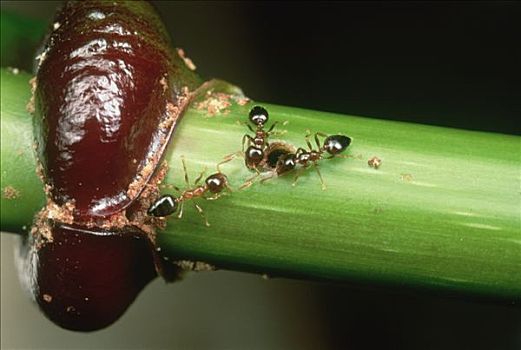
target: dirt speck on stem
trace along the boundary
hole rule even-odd
[[[368,160],[368,166],[374,168],[374,169],[378,169],[380,166],[382,162],[382,160],[376,156],[374,156]]]
[[[219,92],[213,92],[213,89],[206,92],[205,100],[196,104],[196,108],[199,110],[205,110],[208,116],[211,117],[215,116],[219,114],[228,114],[229,110],[226,109],[231,106],[230,98],[232,97],[228,94]]]
[[[6,199],[12,200],[18,198],[20,195],[20,191],[19,191],[13,187],[8,185],[9,186],[5,186],[3,190],[3,197]]]
[[[165,94],[168,89],[168,84],[166,76],[164,76],[160,79],[160,83],[163,89],[163,94],[164,92]]]
[[[250,102],[251,100],[247,97],[234,96],[234,100],[238,105],[243,106]],[[283,125],[285,125],[284,123]]]
[[[187,67],[191,70],[193,71],[196,70],[197,67],[189,57],[187,57],[183,49],[181,48],[177,48],[177,52],[178,54],[184,62]]]
[[[178,266],[182,269],[186,271],[202,272],[205,271],[215,271],[216,267],[210,264],[204,262],[198,261],[182,260],[178,260],[180,261],[175,261],[174,264]]]
[[[35,110],[35,93],[37,86],[37,81],[36,77],[34,77],[29,80],[29,84],[31,88],[31,97],[26,106],[26,110],[31,114],[34,114]]]
[[[414,179],[412,174],[406,173],[402,173],[401,175],[400,173],[400,177],[402,181],[408,182],[412,182],[413,180]]]

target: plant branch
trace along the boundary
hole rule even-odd
[[[270,112],[271,120],[289,121],[277,129],[286,133],[277,138],[302,147],[306,130],[348,134],[354,139],[348,153],[355,158],[324,160],[319,165],[328,190],[322,191],[318,176],[311,167],[302,173],[296,186],[292,186],[293,176],[275,178],[241,191],[237,190],[252,173],[247,170],[239,157],[221,167],[236,191],[215,201],[199,201],[212,226],[207,227],[195,209],[187,202],[183,219],[169,218],[167,228],[157,236],[163,253],[173,259],[201,260],[225,268],[287,276],[296,276],[354,282],[400,285],[513,299],[521,298],[521,250],[519,184],[519,137],[475,132],[355,117],[263,104]],[[14,74],[2,69],[1,110],[2,146],[1,150],[2,230],[19,232],[30,223],[34,214],[44,204],[42,185],[35,173],[36,166],[32,148],[31,116],[24,110],[30,94],[27,74]],[[225,94],[217,83],[212,91],[193,103],[181,121],[166,159],[170,168],[164,184],[166,194],[170,185],[184,187],[181,156],[186,158],[190,179],[194,179],[205,166],[210,174],[224,156],[240,150],[242,136],[249,131],[238,121],[244,121],[252,104],[242,105],[241,96],[222,83]],[[370,168],[366,162],[375,155],[384,161],[379,169]]]

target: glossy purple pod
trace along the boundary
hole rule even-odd
[[[189,94],[199,83],[197,76],[187,68],[177,53],[173,53],[168,37],[159,18],[148,3],[137,1],[82,1],[67,3],[55,19],[54,28],[40,57],[35,92],[35,121],[39,159],[43,167],[45,182],[50,186],[52,198],[59,206],[73,201],[76,216],[82,219],[95,216],[106,216],[119,212],[135,200],[155,169]]]
[[[38,57],[33,99],[36,146],[48,203],[38,215],[19,260],[22,279],[47,317],[60,326],[71,330],[90,331],[105,327],[119,318],[147,283],[159,273],[174,269],[163,268],[155,251],[153,223],[145,214],[151,191],[150,180],[158,175],[159,164],[177,123],[201,80],[172,48],[163,24],[149,3],[142,1],[68,1],[57,14],[42,52]]]
[[[145,285],[153,279],[156,275],[150,243],[138,230],[121,232],[92,230],[49,222],[45,223],[53,236],[52,242],[46,241],[40,237],[35,239],[31,237],[28,247],[22,256],[23,278],[32,292],[34,298],[46,316],[58,325],[71,330],[90,331],[106,327],[122,315]]]

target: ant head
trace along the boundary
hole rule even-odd
[[[288,154],[286,154],[281,156],[277,162],[276,171],[279,175],[292,170],[295,168],[296,164],[296,155],[292,153]]]
[[[332,135],[327,137],[324,141],[324,148],[329,154],[334,155],[343,152],[350,144],[352,140],[350,137],[342,135]]]
[[[163,195],[153,203],[147,211],[148,215],[158,217],[164,217],[173,214],[177,210],[178,206],[178,202],[175,198],[170,195]]]
[[[215,173],[206,178],[205,182],[210,192],[214,193],[218,193],[222,191],[227,185],[228,184],[228,180],[226,176],[224,174],[220,173]]]
[[[250,110],[249,115],[249,121],[258,126],[259,126],[263,125],[268,122],[269,116],[268,111],[264,108],[260,106],[255,106]]]

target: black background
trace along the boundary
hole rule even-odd
[[[172,5],[164,2],[155,2],[163,14],[172,11],[183,12],[186,16],[176,16],[176,22],[164,18],[177,44],[183,46],[200,66],[200,71],[210,76],[218,74],[242,87],[248,95],[258,100],[327,111],[444,126],[516,134],[520,131],[519,117],[521,113],[520,36],[521,6],[514,2],[368,2],[303,3],[281,2],[219,3],[218,11],[204,3]]]

